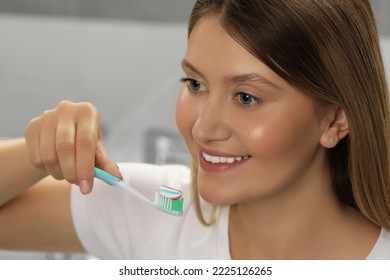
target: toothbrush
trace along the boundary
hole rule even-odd
[[[94,170],[94,176],[112,186],[118,187],[123,189],[127,191],[140,200],[152,205],[159,210],[166,213],[176,216],[183,216],[183,199],[181,191],[175,189],[170,187],[164,186],[160,187],[156,192],[155,198],[154,202],[153,202],[118,178],[100,169],[95,167]]]

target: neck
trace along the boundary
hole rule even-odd
[[[374,244],[379,233],[377,227],[375,227],[355,211],[343,206],[337,199],[332,188],[330,173],[326,172],[321,176],[315,176],[314,180],[306,180],[298,185],[286,187],[281,191],[266,198],[261,198],[255,201],[244,202],[231,206],[229,230],[230,246],[232,258],[257,259],[308,259],[365,258]],[[356,237],[357,231],[363,232],[363,237]],[[356,245],[363,242],[362,246]],[[357,252],[355,247],[359,247]]]

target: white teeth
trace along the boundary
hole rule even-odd
[[[205,161],[211,161],[212,157],[213,156],[207,155],[209,154],[202,153],[203,157],[207,160]]]
[[[234,162],[234,158],[229,158],[231,157],[227,158],[227,163],[233,163]]]
[[[214,163],[219,163],[220,162],[220,158],[216,156],[212,156],[211,158],[211,162]]]
[[[226,157],[212,156],[205,153],[202,153],[203,156],[205,160],[214,164],[221,163],[232,163],[236,161],[240,161],[244,159],[244,160],[248,159],[248,156],[229,157]]]

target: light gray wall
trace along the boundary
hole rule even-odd
[[[115,161],[145,161],[146,137],[150,131],[161,131],[179,143],[175,147],[182,147],[183,143],[177,135],[174,118],[175,102],[181,86],[179,80],[181,76],[180,63],[185,51],[186,43],[186,23],[165,23],[137,21],[110,21],[98,19],[83,19],[30,16],[6,13],[0,15],[0,98],[0,137],[23,137],[25,124],[31,119],[64,99],[76,101],[90,101],[98,107],[106,134],[107,148]],[[0,250],[0,259],[83,258],[77,255],[34,253],[29,252],[21,253]]]
[[[144,161],[148,150],[152,148],[147,138],[157,132],[169,138],[176,151],[170,151],[172,160],[185,162],[183,143],[179,140],[175,126],[174,115],[176,99],[181,85],[178,81],[181,76],[180,63],[185,51],[186,43],[186,19],[193,1],[176,0],[176,3],[159,0],[143,0],[142,3],[150,3],[144,7],[140,5],[141,1],[119,0],[28,0],[0,0],[0,137],[14,137],[23,136],[25,124],[43,111],[56,105],[60,100],[89,101],[96,105],[101,112],[102,122],[106,132],[106,142],[109,153],[116,161]],[[382,14],[379,26],[381,34],[390,34],[390,26],[388,13],[390,1],[377,0],[373,2],[377,14]],[[54,258],[58,255],[34,254],[28,253],[22,254],[0,251],[0,258]],[[388,79],[390,80],[390,37],[382,37],[382,41],[386,63]],[[176,9],[169,9],[163,3],[169,3]],[[125,7],[131,4],[131,9]]]
[[[388,0],[370,0],[371,4],[376,17],[378,31],[380,35],[389,37],[390,35],[390,1]]]
[[[102,18],[119,20],[137,20],[146,21],[169,22],[187,22],[191,9],[195,0],[104,0],[16,0],[0,0],[0,11],[9,13],[36,14],[54,16],[64,16],[88,18]]]
[[[0,12],[30,14],[35,14],[57,16],[81,17],[86,18],[92,17],[95,18],[107,18],[125,20],[158,21],[159,22],[187,22],[188,17],[192,6],[195,0],[94,0],[4,0],[0,0]],[[390,1],[386,0],[371,0],[372,7],[376,15],[380,34],[390,36]]]
[[[130,160],[142,160],[143,148],[135,148],[140,142],[141,127],[150,126],[165,127],[175,130],[174,109],[177,95],[181,86],[179,80],[181,76],[180,63],[185,51],[186,41],[186,23],[163,24],[152,22],[122,22],[43,17],[30,17],[6,14],[0,14],[0,32],[1,36],[0,53],[0,92],[2,99],[0,106],[0,135],[8,137],[22,136],[27,122],[47,109],[56,105],[60,100],[89,101],[96,105],[101,112],[102,122],[108,133],[124,144],[129,150],[126,157]],[[129,139],[122,139],[125,126],[133,131],[129,136],[137,145],[129,144]]]

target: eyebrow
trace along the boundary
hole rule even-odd
[[[261,83],[271,87],[275,89],[282,89],[274,83],[262,76],[257,73],[244,73],[246,74],[242,74],[230,77],[225,78],[226,81],[229,82],[237,83],[248,82],[248,81]],[[181,64],[183,68],[188,68],[188,69],[204,78],[203,74],[192,64],[186,60],[184,58]]]
[[[249,81],[261,83],[269,86],[275,89],[279,89],[281,88],[274,83],[262,76],[256,73],[246,73],[248,74],[243,74],[235,76],[232,77],[227,79],[229,82],[230,80],[236,83],[245,82]]]
[[[203,74],[192,64],[186,60],[184,59],[183,59],[181,64],[182,68],[186,68],[199,75],[203,78],[204,78]]]

